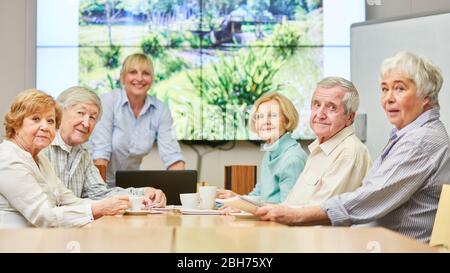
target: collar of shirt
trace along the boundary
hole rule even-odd
[[[62,147],[60,148],[68,153],[70,153],[71,152],[73,147],[65,143],[61,136],[59,132],[58,132],[56,136],[51,144],[53,146],[57,146]]]
[[[327,156],[331,154],[336,147],[341,143],[348,137],[354,134],[354,130],[352,125],[351,125],[344,128],[336,134],[333,137],[321,144],[319,144],[319,140],[317,139],[307,147],[310,151],[312,153],[318,149],[320,148]]]
[[[391,131],[391,137],[397,138],[402,136],[408,132],[417,128],[422,127],[422,126],[430,121],[439,119],[440,115],[439,110],[437,107],[429,109],[420,115],[413,121],[403,128],[399,130],[398,129],[394,127]]]
[[[4,138],[3,143],[4,143],[9,146],[13,147],[19,154],[19,155],[21,158],[31,162],[34,162],[34,160],[31,154],[27,151],[23,149],[15,143],[9,140],[5,139]]]
[[[65,142],[62,138],[59,132],[58,132],[55,138],[51,144],[53,146],[57,146],[61,148],[63,150],[68,153],[70,153],[79,149],[84,150],[82,149],[87,149],[87,144],[84,143],[76,146],[71,146],[65,143]]]
[[[431,121],[439,119],[440,115],[439,110],[436,106],[426,111],[420,115],[413,121],[403,128],[399,130],[395,127],[391,130],[389,139],[388,143],[384,149],[380,158],[384,159],[398,140],[404,135],[410,131],[423,126],[425,124]]]
[[[289,148],[289,147],[297,144],[296,140],[292,138],[290,133],[285,133],[284,135],[271,145],[265,144],[264,145],[264,149],[268,149],[266,150],[269,151],[269,158],[272,159],[276,158]],[[272,150],[271,146],[272,147],[274,148]]]
[[[18,156],[23,160],[32,166],[32,168],[35,168],[35,171],[39,172],[39,167],[32,156],[29,152],[23,149],[15,143],[9,140],[6,139],[2,142],[9,146],[16,151]],[[43,156],[43,153],[39,152],[37,156],[38,156],[38,161],[40,162],[42,161],[41,157]]]
[[[141,111],[140,115],[144,114],[145,113],[149,110],[151,106],[155,107],[155,98],[147,95],[145,99],[144,105]],[[123,108],[123,106],[127,106],[129,105],[129,101],[127,95],[126,96],[126,91],[122,89],[123,90],[120,90],[121,97],[120,104]]]

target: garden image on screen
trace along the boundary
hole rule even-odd
[[[296,0],[80,0],[38,0],[37,65],[37,87],[55,96],[71,85],[79,85],[89,87],[100,95],[121,88],[119,74],[122,62],[127,55],[138,52],[146,54],[152,58],[155,68],[154,84],[149,92],[169,106],[173,117],[178,139],[183,140],[240,140],[257,139],[256,135],[248,130],[249,114],[255,100],[268,91],[279,91],[291,100],[300,114],[300,123],[292,135],[299,139],[312,139],[314,135],[309,127],[309,114],[310,100],[316,84],[322,77],[332,74],[349,78],[350,65],[348,28],[352,22],[364,20],[364,5],[354,5],[355,1]],[[335,23],[341,10],[350,11],[344,22]],[[336,33],[343,33],[344,38],[335,38]]]

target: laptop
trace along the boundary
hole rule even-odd
[[[152,187],[163,190],[167,198],[167,205],[181,205],[179,194],[182,193],[195,193],[197,189],[197,171],[195,170],[141,170],[128,170],[124,171],[116,171],[116,185],[123,188],[134,187]]]

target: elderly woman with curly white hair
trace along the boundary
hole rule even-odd
[[[334,226],[345,226],[368,223],[390,229],[425,242],[430,238],[441,190],[444,183],[449,183],[450,173],[450,153],[449,138],[444,125],[440,120],[438,94],[442,86],[443,80],[440,70],[431,62],[412,53],[402,52],[383,61],[380,76],[381,104],[390,123],[394,126],[384,149],[363,181],[363,186],[352,192],[344,193],[329,199],[319,206],[298,209],[281,206],[267,206],[259,209],[257,213],[262,219],[275,221],[292,225],[332,224]]]

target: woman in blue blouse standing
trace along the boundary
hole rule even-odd
[[[120,170],[134,170],[139,169],[143,157],[150,153],[151,148],[156,140],[160,156],[167,169],[172,170],[181,170],[185,168],[184,160],[176,136],[170,111],[168,107],[156,98],[147,94],[152,85],[154,77],[154,71],[151,59],[144,54],[137,53],[129,56],[124,61],[120,74],[120,79],[124,89],[107,93],[101,97],[102,102],[103,114],[92,135],[89,146],[95,165],[107,165],[106,180],[109,186],[115,186],[115,171]]]
[[[292,139],[291,132],[297,127],[298,121],[298,114],[294,106],[288,98],[281,94],[274,92],[263,94],[254,104],[254,111],[250,124],[250,129],[257,134],[265,142],[261,148],[266,151],[261,164],[261,169],[260,180],[252,191],[247,195],[254,196],[260,196],[264,202],[273,203],[279,203],[284,201],[303,169],[307,159],[307,155],[293,137]],[[217,198],[228,198],[234,196],[234,192],[227,190],[218,190]]]

